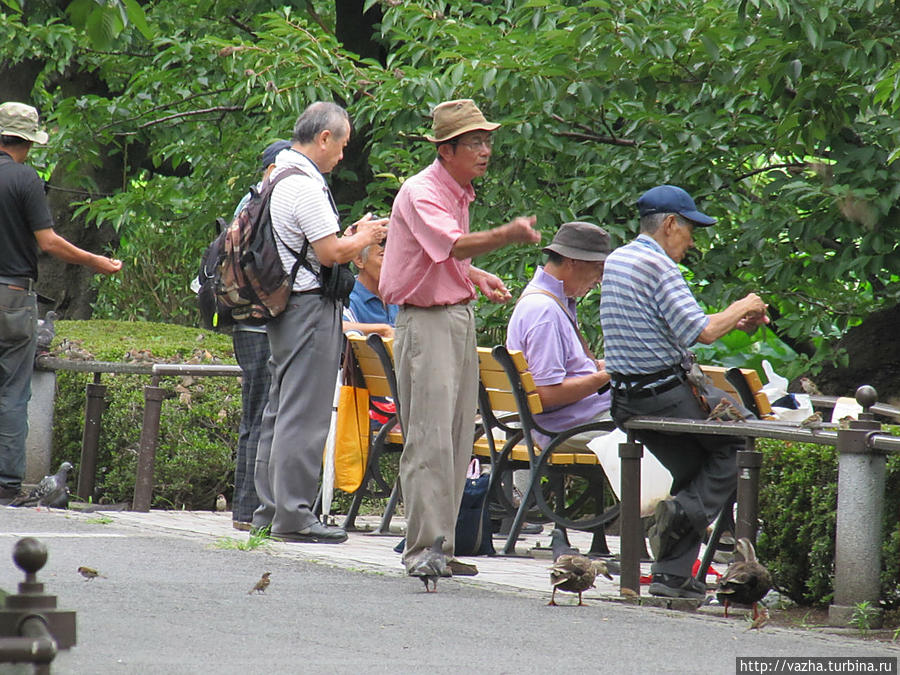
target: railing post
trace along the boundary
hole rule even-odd
[[[145,404],[140,444],[132,509],[139,512],[148,512],[150,508],[154,476],[155,458],[157,448],[162,402],[166,396],[166,390],[158,385],[158,378],[153,377],[153,385],[144,386]]]
[[[620,591],[628,589],[640,595],[640,556],[644,549],[643,539],[644,535],[640,514],[641,474],[641,461],[643,454],[643,446],[635,441],[633,431],[628,431],[627,441],[619,444],[619,454],[621,466],[620,487],[620,543],[621,547],[620,560],[621,564]]]
[[[829,624],[836,626],[849,626],[855,609],[862,602],[870,602],[872,613],[869,620],[870,627],[877,628],[882,625],[882,612],[879,606],[883,501],[884,497],[886,459],[884,455],[868,446],[867,441],[869,435],[880,430],[881,426],[869,410],[877,401],[877,391],[866,384],[856,391],[856,400],[864,408],[857,421],[851,421],[848,429],[838,430],[838,465],[837,518],[835,548],[834,598],[828,613]]]
[[[25,537],[17,542],[13,551],[14,562],[25,574],[25,581],[19,583],[17,594],[8,595],[0,612],[0,663],[15,663],[26,662],[34,664],[34,673],[50,673],[49,664],[55,657],[59,649],[68,649],[76,643],[76,617],[74,611],[58,609],[56,596],[44,593],[44,584],[38,583],[36,574],[45,564],[48,556],[46,546],[33,537]]]
[[[87,501],[93,497],[95,483],[100,429],[107,386],[100,384],[100,372],[94,372],[94,382],[86,384],[86,396],[85,419],[82,444],[81,460],[79,469],[77,493],[81,499]]]
[[[737,515],[734,534],[735,540],[745,537],[755,544],[758,525],[759,476],[762,463],[762,453],[755,449],[755,438],[746,438],[746,449],[737,452],[737,469],[738,473],[737,490]]]

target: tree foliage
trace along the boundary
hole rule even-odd
[[[267,142],[287,136],[298,113],[312,99],[334,99],[348,106],[355,123],[353,153],[335,173],[336,193],[347,222],[370,208],[385,214],[401,181],[433,159],[434,151],[422,138],[430,108],[444,99],[470,97],[503,126],[495,135],[494,158],[472,210],[474,228],[493,226],[519,214],[534,213],[547,241],[564,220],[587,219],[605,226],[620,244],[636,234],[635,200],[647,187],[664,182],[682,185],[721,223],[698,234],[699,255],[688,258],[693,286],[713,310],[754,289],[771,304],[777,333],[805,356],[792,364],[796,371],[830,355],[827,344],[874,310],[897,303],[900,173],[899,70],[895,51],[900,25],[897,4],[883,0],[639,0],[434,2],[294,3],[224,0],[157,0],[135,15],[133,2],[113,3],[122,26],[105,48],[60,3],[36,2],[2,16],[0,52],[12,64],[40,61],[30,97],[47,113],[55,129],[53,145],[36,157],[72,178],[91,175],[79,167],[121,159],[121,187],[102,195],[87,181],[79,187],[90,193],[72,206],[90,222],[117,228],[126,272],[101,282],[99,307],[105,315],[192,322],[194,306],[188,286],[215,216],[229,213],[255,175],[258,152]],[[503,276],[515,290],[525,284],[539,260],[538,248],[509,247],[478,262]],[[370,43],[343,44],[335,30],[341,19],[373,25]],[[510,309],[483,305],[478,312],[488,339],[499,335]],[[597,342],[597,293],[581,303],[589,338]]]

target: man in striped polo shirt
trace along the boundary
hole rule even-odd
[[[699,211],[690,195],[678,186],[662,185],[650,189],[639,199],[640,233],[636,240],[615,250],[606,261],[601,290],[601,322],[604,338],[606,365],[612,381],[612,417],[620,428],[631,417],[641,415],[702,419],[709,415],[709,406],[700,400],[689,377],[692,357],[689,348],[697,342],[709,344],[736,328],[752,332],[768,320],[765,303],[753,292],[717,313],[706,314],[695,300],[677,264],[693,244],[692,229],[714,225],[716,220]],[[743,445],[734,438],[693,434],[669,434],[640,430],[634,434],[673,475],[672,498],[659,503],[649,535],[655,558],[650,594],[678,598],[703,598],[706,585],[691,578],[691,568],[698,555],[702,535],[736,488],[736,453]],[[706,384],[704,395],[713,406],[726,394]]]

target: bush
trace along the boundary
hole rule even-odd
[[[241,398],[239,377],[197,377],[193,378],[164,378],[161,385],[173,391],[174,397],[163,402],[154,477],[153,506],[159,508],[211,509],[218,492],[230,498],[233,491],[234,455],[241,412]],[[136,361],[182,363],[234,363],[230,337],[192,328],[145,322],[85,321],[59,321],[52,351],[61,358],[89,354],[101,361]],[[148,375],[102,375],[102,382],[108,386],[100,435],[94,500],[106,503],[132,501],[144,405],[143,387],[151,382]],[[58,371],[53,440],[53,464],[68,460],[79,468],[84,420],[85,386],[92,374]]]
[[[762,530],[758,539],[758,556],[772,573],[776,587],[798,603],[806,605],[828,605],[832,600],[833,586],[837,491],[837,455],[835,447],[759,439],[756,446],[763,454],[759,501]],[[900,503],[900,458],[891,455],[888,460],[883,523],[882,572],[881,598],[887,609],[900,605],[900,586],[897,581],[900,568],[900,536],[898,532],[898,510]]]

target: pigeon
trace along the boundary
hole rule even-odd
[[[260,579],[248,593],[249,594],[256,592],[257,594],[264,593],[270,583],[270,578],[271,572],[265,572]]]
[[[602,575],[612,580],[607,568],[605,562],[592,560],[578,553],[577,549],[572,548],[565,542],[565,535],[562,530],[556,528],[551,533],[551,547],[553,551],[554,563],[550,570],[550,578],[553,592],[548,606],[556,606],[555,599],[555,592],[559,590],[578,594],[579,600],[578,605],[583,607],[582,592],[593,587],[597,574]]]
[[[438,578],[446,574],[448,557],[443,552],[444,535],[439,535],[435,539],[431,548],[423,551],[408,569],[408,575],[420,577],[425,586],[426,592],[436,592],[436,586]],[[429,591],[429,581],[433,582],[432,587]]]
[[[806,394],[811,395],[821,396],[822,393],[817,385],[810,378],[806,377],[800,377],[800,385],[803,390]]]
[[[106,578],[105,576],[100,574],[97,570],[86,566],[79,566],[77,570],[85,579],[86,581],[90,581],[98,577],[102,578]]]
[[[754,622],[760,615],[757,604],[768,592],[772,585],[772,579],[768,570],[761,564],[757,560],[754,547],[749,538],[743,537],[736,542],[736,550],[744,559],[733,562],[719,581],[716,596],[717,600],[724,605],[726,618],[729,605],[734,604],[750,605],[752,609],[752,618]]]
[[[68,504],[68,489],[66,484],[69,471],[73,469],[73,465],[68,462],[63,462],[56,474],[43,477],[37,486],[28,493],[15,498],[9,506],[45,506],[55,508],[66,508]]]
[[[227,502],[226,497],[222,494],[218,494],[216,498],[215,507],[216,512],[224,512],[227,508]]]
[[[50,353],[50,346],[55,335],[55,321],[59,315],[54,311],[51,310],[46,313],[44,320],[37,320],[37,341],[36,350],[38,355]]]
[[[713,408],[706,420],[727,421],[744,421],[744,416],[731,401],[723,397],[717,405]]]
[[[558,528],[554,528],[551,532],[551,549],[553,553],[553,558],[554,562],[562,555],[580,555],[580,551],[576,548],[571,547],[567,540],[565,532]]]

